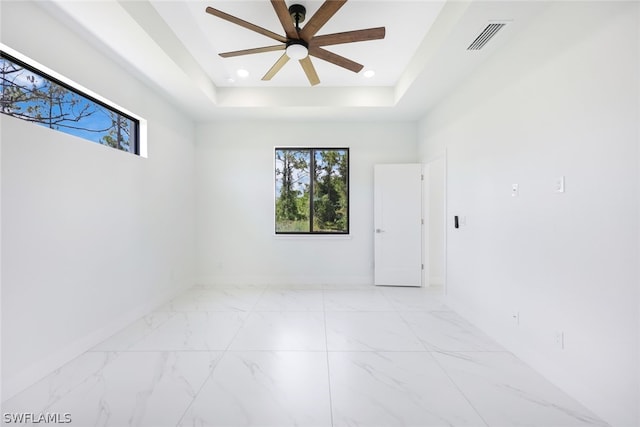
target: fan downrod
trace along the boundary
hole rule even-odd
[[[306,14],[306,9],[303,5],[297,4],[292,4],[288,9],[288,10],[293,21],[296,26],[296,28],[299,28],[299,24],[303,22],[304,22]]]

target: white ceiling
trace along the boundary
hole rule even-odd
[[[240,0],[230,1],[208,0],[119,0],[82,2],[54,0],[45,4],[49,10],[71,23],[95,44],[152,85],[197,120],[270,119],[418,120],[449,91],[466,78],[490,55],[526,28],[528,22],[546,3],[537,1],[431,0],[394,1],[384,0],[351,0],[340,9],[317,35],[383,26],[387,29],[385,39],[331,46],[325,48],[364,65],[363,71],[355,73],[316,58],[311,58],[322,82],[312,88],[299,64],[290,60],[270,82],[260,80],[283,52],[270,52],[223,59],[217,53],[279,44],[274,40],[206,13],[205,8],[210,6],[280,34],[285,35],[271,4],[266,0]],[[509,22],[481,51],[467,51],[467,47],[491,21]],[[323,2],[318,0],[299,0],[307,9],[307,22]],[[250,75],[243,79],[235,74],[240,67],[246,69]],[[367,79],[363,74],[368,69],[375,70],[375,77]]]
[[[206,13],[205,6],[210,6],[282,35],[284,32],[270,1],[240,1],[174,2],[151,0],[153,7],[212,79],[216,86],[301,87],[308,87],[309,83],[300,66],[292,61],[285,66],[271,81],[261,81],[262,77],[283,52],[279,51],[222,59],[217,53],[281,44],[272,39]],[[442,8],[444,1],[374,1],[350,0],[319,30],[318,35],[377,27],[386,27],[386,38],[381,40],[344,44],[326,47],[331,51],[360,63],[366,67],[361,73],[355,73],[319,59],[312,59],[323,87],[378,86],[391,86],[395,85]],[[295,2],[307,8],[307,22],[323,2],[318,0],[300,0]],[[241,68],[250,72],[247,78],[237,78],[236,71]],[[373,78],[367,79],[363,75],[368,68],[377,72]]]

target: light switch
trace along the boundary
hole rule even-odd
[[[564,193],[565,191],[565,178],[566,177],[562,176],[556,179],[555,188],[556,193]]]
[[[511,192],[512,197],[517,197],[519,194],[519,185],[517,184],[512,184],[512,194]]]

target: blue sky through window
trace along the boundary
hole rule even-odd
[[[1,97],[0,112],[94,142],[131,152],[136,151],[137,122],[111,109],[73,89],[31,69],[3,54],[0,60],[0,83]]]

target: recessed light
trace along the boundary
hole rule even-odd
[[[371,70],[366,70],[363,75],[367,78],[371,78],[375,75],[375,71]]]
[[[243,68],[237,70],[237,75],[242,78],[245,78],[249,76],[249,72],[245,69],[241,69]]]

